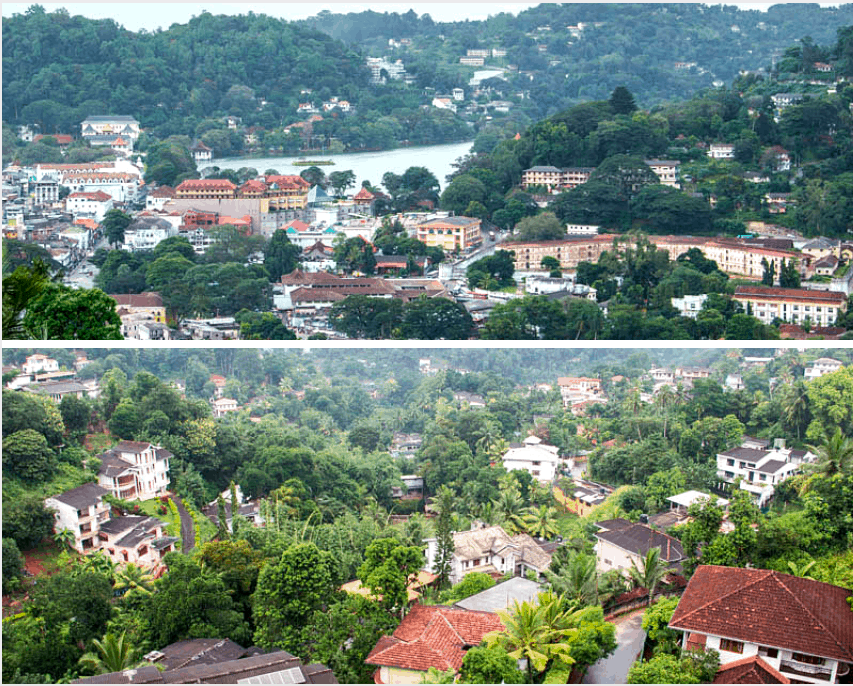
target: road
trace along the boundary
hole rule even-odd
[[[194,522],[185,507],[180,497],[174,494],[171,497],[177,508],[181,521],[181,527],[182,549],[183,554],[188,554],[195,546],[195,537]]]
[[[641,656],[645,639],[645,632],[642,628],[642,618],[644,610],[639,610],[634,613],[618,618],[612,622],[616,625],[616,635],[617,647],[615,651],[610,657],[599,660],[588,669],[583,679],[582,684],[626,684],[629,669],[636,659]]]

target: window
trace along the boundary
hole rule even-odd
[[[759,650],[759,654],[770,658],[774,658],[778,657],[778,648],[760,647]]]
[[[723,651],[737,653],[742,653],[744,645],[743,642],[731,640],[729,639],[721,638],[720,643],[720,650]]]
[[[815,665],[822,665],[825,663],[825,659],[820,657],[809,655],[797,653],[792,653],[792,659],[798,662],[806,664]]]
[[[735,460],[733,459],[728,459],[727,462],[727,466],[734,466],[735,462]]]

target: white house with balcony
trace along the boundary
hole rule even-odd
[[[76,488],[48,498],[44,501],[46,508],[54,512],[54,531],[67,530],[74,534],[73,546],[78,552],[85,553],[93,550],[99,546],[98,532],[101,524],[109,519],[110,506],[103,501],[103,496],[110,491],[94,483],[89,483]]]
[[[23,374],[34,375],[40,372],[44,373],[55,372],[59,371],[59,367],[58,362],[54,359],[42,354],[34,354],[26,357],[25,362],[22,367]]]
[[[123,441],[97,456],[101,463],[98,478],[99,485],[108,490],[113,496],[126,500],[148,500],[165,494],[168,487],[171,452],[147,442]]]
[[[843,367],[843,363],[832,358],[823,357],[817,359],[810,365],[805,368],[804,373],[804,380],[809,381],[834,372],[839,370]]]
[[[739,478],[741,488],[747,491],[757,498],[759,506],[763,506],[774,493],[774,487],[791,476],[801,472],[803,464],[814,462],[816,456],[809,451],[786,448],[784,439],[777,439],[774,446],[770,448],[769,441],[745,437],[740,446],[717,455],[717,475],[728,483],[734,484]]]

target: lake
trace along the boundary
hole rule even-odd
[[[356,176],[356,184],[352,191],[357,191],[366,179],[376,186],[380,185],[384,174],[389,171],[399,175],[405,172],[409,167],[418,166],[426,167],[436,176],[442,189],[447,185],[446,177],[454,171],[453,162],[470,152],[472,142],[402,148],[384,151],[337,154],[311,153],[305,157],[310,160],[332,160],[336,164],[320,167],[327,175],[334,171],[352,170]],[[274,169],[283,174],[298,174],[307,167],[291,164],[300,157],[296,155],[269,157],[214,158],[209,166],[236,170],[242,167],[252,167],[262,174],[268,169]]]

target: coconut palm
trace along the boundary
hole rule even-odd
[[[561,565],[558,572],[546,570],[545,575],[554,592],[561,595],[570,600],[577,602],[580,607],[596,604],[598,600],[598,577],[595,556],[576,552],[571,554],[566,563]]]
[[[532,603],[515,601],[511,612],[498,611],[505,630],[488,634],[483,638],[488,646],[496,645],[506,650],[510,657],[517,660],[526,660],[527,665],[528,683],[534,683],[535,674],[543,672],[553,657],[571,665],[569,642],[578,629],[570,628],[557,603],[561,600],[551,594],[540,594],[539,601]]]
[[[557,534],[556,509],[547,505],[543,505],[537,508],[531,507],[526,509],[522,517],[523,527],[528,534],[541,539],[547,539]]]
[[[668,566],[665,561],[660,558],[660,548],[650,548],[646,555],[639,564],[634,559],[628,572],[635,587],[645,588],[649,594],[648,606],[651,606],[656,587],[662,582],[669,572]]]
[[[97,652],[90,652],[83,655],[78,662],[81,667],[91,670],[96,674],[103,674],[122,671],[140,666],[138,651],[126,640],[126,631],[117,637],[111,633],[107,633],[102,640],[94,639],[93,644]]]
[[[524,503],[516,487],[515,488],[501,489],[498,498],[492,501],[493,507],[499,518],[510,533],[516,533],[523,528],[522,518],[522,512]]]
[[[818,446],[809,446],[810,450],[815,453],[817,459],[813,465],[808,465],[807,470],[813,473],[830,477],[840,473],[847,473],[853,471],[853,441],[842,434],[838,427],[833,435],[825,432],[822,443]]]
[[[115,575],[116,581],[114,585],[114,590],[123,592],[131,590],[138,590],[146,594],[151,594],[153,587],[153,576],[140,567],[131,563],[118,570]]]
[[[800,440],[802,432],[811,420],[810,402],[808,396],[806,383],[800,380],[791,385],[787,386],[783,396],[782,421],[785,427],[790,430],[796,430],[797,439]]]

